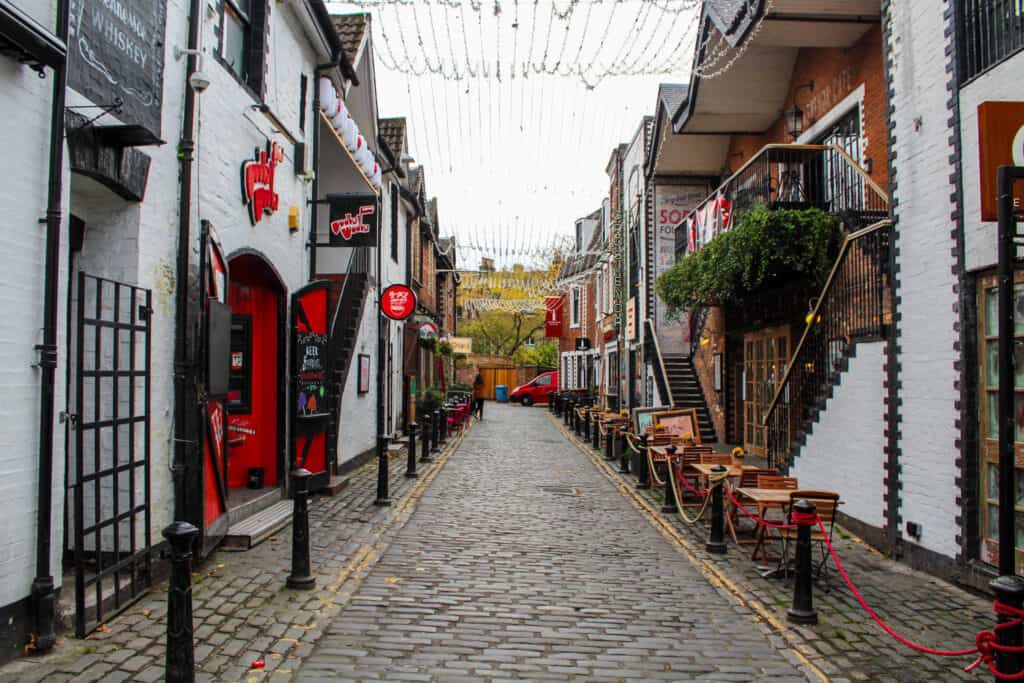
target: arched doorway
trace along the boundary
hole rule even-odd
[[[229,506],[234,508],[283,483],[284,428],[283,381],[285,374],[285,339],[284,335],[285,293],[279,277],[261,256],[251,253],[245,253],[229,259],[228,303],[232,310],[230,374],[227,407],[228,456],[227,477]]]

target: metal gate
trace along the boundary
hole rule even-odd
[[[73,301],[76,311],[74,338],[74,391],[68,403],[73,434],[67,456],[67,528],[73,532],[65,535],[65,566],[73,567],[75,584],[75,632],[80,638],[143,595],[151,584],[150,477],[150,317],[153,296],[149,290],[78,272]]]

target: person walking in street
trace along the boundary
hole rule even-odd
[[[474,405],[474,412],[481,421],[483,417],[484,391],[484,382],[482,374],[478,373],[474,381],[473,389]]]

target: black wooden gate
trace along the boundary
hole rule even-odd
[[[65,566],[75,570],[75,634],[81,638],[143,595],[151,584],[150,445],[150,317],[153,294],[148,290],[79,272],[73,297],[77,317],[74,333],[74,394],[69,398],[72,432],[67,455],[67,521],[65,539]]]

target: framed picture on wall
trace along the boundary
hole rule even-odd
[[[674,436],[683,437],[687,434],[692,435],[695,443],[701,443],[701,438],[696,410],[692,408],[653,413],[654,427],[663,426],[665,431]]]
[[[358,379],[358,386],[357,390],[359,394],[364,394],[369,392],[370,377],[370,356],[366,354],[358,354],[358,368],[359,372]]]
[[[638,435],[643,434],[646,428],[654,426],[653,414],[672,410],[670,406],[659,406],[655,407],[634,408],[632,411],[634,433]]]

